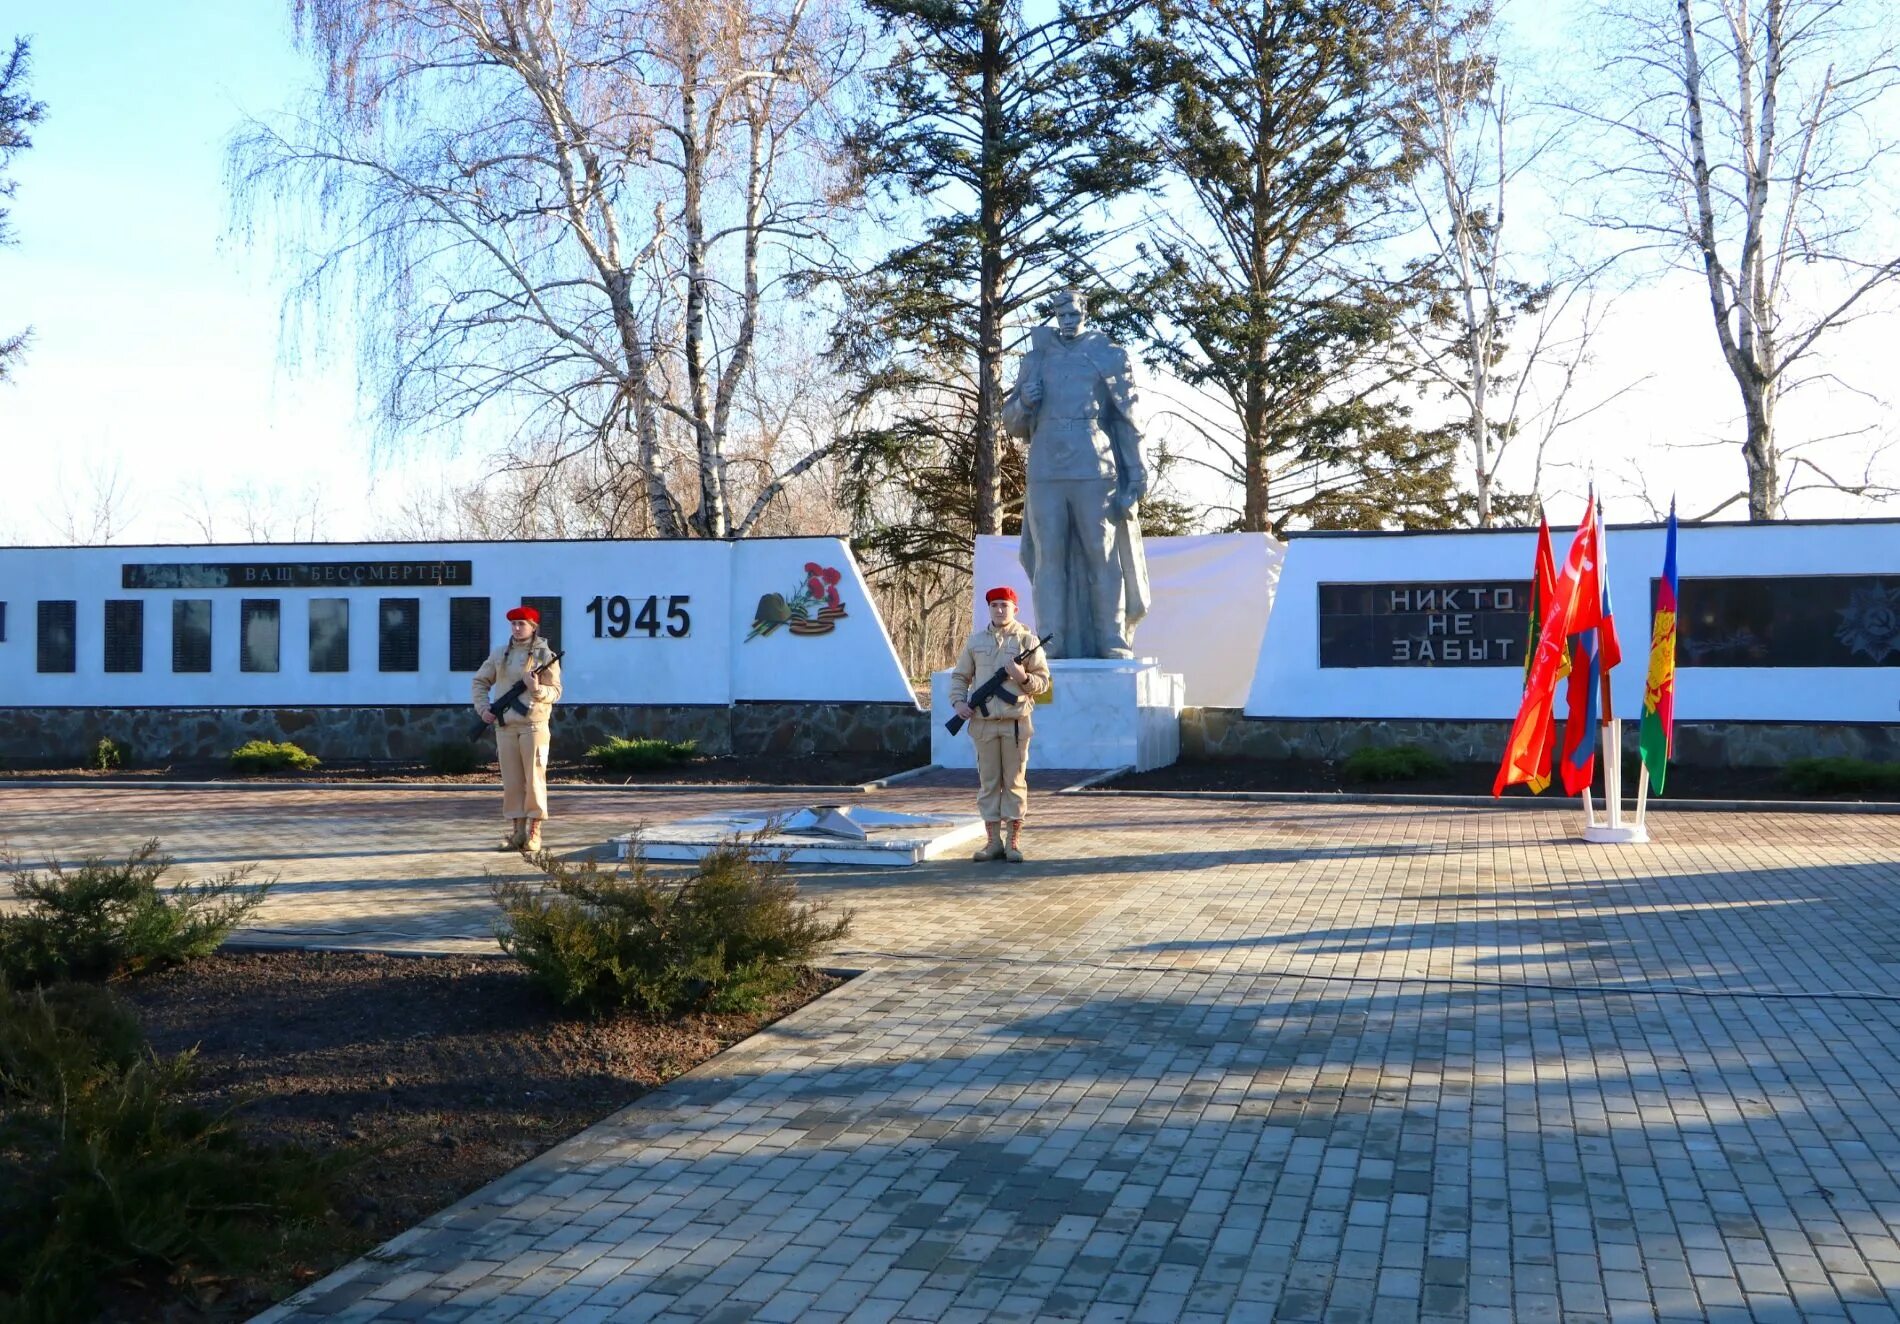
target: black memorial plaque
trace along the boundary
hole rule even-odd
[[[349,669],[349,600],[341,598],[312,598],[308,605],[308,665],[310,673],[346,673]]]
[[[419,644],[420,598],[384,598],[379,601],[379,670],[385,672],[413,672],[419,670]]]
[[[473,672],[479,670],[492,648],[491,603],[488,597],[456,597],[450,599],[450,670],[456,672]]]
[[[172,605],[172,670],[176,673],[209,673],[212,665],[212,601],[208,599],[174,599]]]
[[[138,673],[143,671],[143,600],[108,600],[104,605],[104,637],[103,670],[108,673]]]
[[[275,599],[242,599],[240,605],[240,671],[250,673],[276,673],[280,667],[280,601]]]
[[[240,589],[299,589],[470,587],[473,581],[471,561],[438,560],[428,561],[250,562],[188,563],[123,563],[122,584],[125,589],[165,590]]]
[[[1900,575],[1823,575],[1762,577],[1680,578],[1678,591],[1677,662],[1680,667],[1850,668],[1900,665]],[[1657,585],[1652,580],[1651,599],[1653,604]]]
[[[37,672],[60,674],[76,672],[76,600],[51,600],[37,602]]]
[[[1322,668],[1523,666],[1530,583],[1509,580],[1384,583],[1339,583],[1318,585],[1320,664]]]

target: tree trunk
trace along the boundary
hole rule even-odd
[[[1256,374],[1247,384],[1243,423],[1243,438],[1245,477],[1244,503],[1240,529],[1246,532],[1266,532],[1271,530],[1269,507],[1270,484],[1264,384]]]
[[[692,521],[695,531],[706,538],[726,537],[729,523],[724,503],[720,500],[719,439],[714,432],[708,397],[704,343],[707,305],[703,197],[705,161],[699,140],[697,76],[700,68],[697,48],[689,44],[681,66],[681,133],[687,273],[687,297],[684,318],[684,356],[692,429],[696,444],[699,503]]]
[[[1002,110],[999,86],[1002,62],[1001,13],[997,6],[986,6],[982,44],[982,153],[979,216],[978,398],[975,422],[975,496],[974,531],[978,534],[1001,533],[1001,405],[1002,401],[1003,207],[1000,163]]]
[[[621,407],[631,416],[643,498],[656,535],[663,538],[682,538],[687,532],[679,508],[665,482],[660,468],[658,410],[651,393],[649,361],[640,337],[641,332],[632,304],[629,274],[623,270],[609,271],[606,284],[628,378]]]
[[[1751,521],[1780,519],[1777,452],[1773,426],[1773,404],[1780,367],[1764,316],[1769,302],[1763,282],[1763,214],[1773,158],[1772,122],[1761,125],[1759,141],[1753,115],[1750,52],[1737,48],[1743,136],[1749,158],[1746,174],[1746,222],[1739,268],[1732,285],[1720,263],[1704,115],[1703,78],[1691,0],[1678,0],[1677,13],[1683,62],[1682,70],[1689,134],[1689,165],[1696,203],[1695,235],[1703,262],[1718,341],[1742,397],[1747,430],[1743,446]],[[1763,91],[1771,117],[1775,90],[1772,79]],[[1780,6],[1770,4],[1771,23],[1779,24]]]
[[[1269,166],[1267,154],[1256,149],[1251,204],[1251,268],[1248,342],[1247,347],[1251,368],[1245,390],[1242,437],[1244,480],[1241,532],[1271,532],[1272,526],[1269,503],[1271,478],[1268,454],[1266,385],[1270,348],[1265,281],[1270,259],[1268,250]],[[1270,139],[1269,109],[1263,104],[1255,138],[1256,148]]]
[[[1492,458],[1489,445],[1488,392],[1491,364],[1490,316],[1494,305],[1490,301],[1480,310],[1477,300],[1475,264],[1471,248],[1469,211],[1465,210],[1453,218],[1460,272],[1470,372],[1469,423],[1473,449],[1478,526],[1490,527],[1492,520]]]
[[[1743,381],[1743,390],[1747,431],[1743,449],[1748,481],[1749,519],[1758,522],[1778,520],[1782,517],[1778,469],[1778,459],[1774,429],[1772,392],[1758,383]]]

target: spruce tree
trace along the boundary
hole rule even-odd
[[[889,64],[872,79],[878,106],[856,135],[855,149],[867,182],[893,209],[908,233],[851,292],[837,355],[862,381],[860,401],[878,421],[853,437],[855,487],[867,512],[882,481],[901,477],[917,500],[908,531],[884,525],[873,536],[952,557],[971,533],[1003,533],[1007,510],[1020,507],[1020,464],[1005,447],[1000,419],[1007,349],[1031,310],[1064,283],[1094,284],[1091,259],[1105,238],[1099,204],[1143,186],[1152,175],[1152,146],[1125,128],[1132,107],[1108,57],[1137,3],[1062,3],[1046,22],[1030,23],[1017,0],[866,0],[895,42]]]
[[[1141,246],[1149,261],[1140,293],[1157,329],[1151,357],[1189,384],[1210,388],[1232,408],[1234,441],[1222,465],[1243,492],[1239,529],[1279,532],[1292,522],[1333,527],[1442,526],[1460,521],[1454,480],[1455,430],[1416,428],[1408,410],[1418,366],[1407,357],[1401,332],[1429,294],[1423,279],[1381,273],[1378,248],[1401,227],[1402,187],[1417,163],[1394,123],[1404,113],[1402,44],[1416,39],[1402,0],[1165,0],[1126,58],[1130,77],[1166,101],[1156,139],[1180,205],[1172,205]]]

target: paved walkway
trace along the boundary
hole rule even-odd
[[[1573,845],[1574,814],[1072,797],[1040,798],[1026,867],[946,862],[886,873],[810,870],[803,887],[858,914],[835,960],[867,974],[309,1289],[270,1317],[303,1320],[1532,1320],[1900,1318],[1900,1001],[1900,817],[1654,814],[1650,847]],[[195,872],[257,858],[284,877],[260,927],[279,937],[458,951],[489,946],[488,856],[458,850],[492,827],[492,794],[104,789],[0,790],[0,832],[21,855],[116,848],[156,834]],[[638,823],[704,811],[721,795],[556,792],[554,842],[598,841]],[[912,785],[875,796],[890,807],[960,804],[958,791]]]

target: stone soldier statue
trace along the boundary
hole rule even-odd
[[[1149,589],[1137,510],[1148,484],[1135,419],[1135,392],[1129,355],[1099,332],[1085,331],[1086,307],[1080,292],[1070,289],[1056,296],[1056,325],[1033,328],[1030,348],[1002,408],[1005,430],[1028,442],[1027,481],[1020,559],[1030,579],[1038,632],[1056,636],[1049,652],[1057,658],[1130,658],[1133,629],[1147,612]]]

